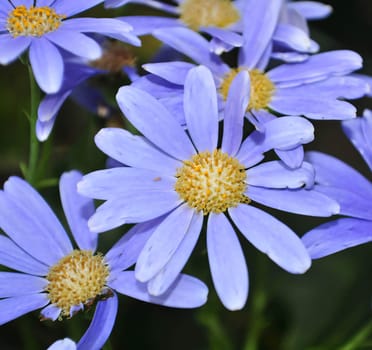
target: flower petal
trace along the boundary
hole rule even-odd
[[[79,193],[92,198],[107,200],[108,199],[120,197],[128,197],[128,194],[133,194],[133,191],[144,192],[159,192],[168,191],[173,189],[176,181],[176,177],[165,176],[161,173],[145,169],[139,169],[127,167],[114,167],[116,168],[95,171],[84,176],[82,181],[79,182],[78,187]]]
[[[299,13],[304,17],[309,20],[311,20],[322,19],[328,16],[329,16],[332,11],[332,7],[330,5],[321,3],[316,1],[299,1],[297,2],[291,2],[286,5],[288,7],[293,9]]]
[[[0,34],[0,45],[1,49],[0,54],[0,64],[6,65],[10,63],[16,59],[27,49],[31,42],[31,38],[29,37],[22,36],[15,38],[8,34]]]
[[[49,303],[50,301],[45,293],[40,293],[42,294],[38,294],[19,296],[0,300],[0,326],[19,317],[27,313],[35,310],[41,308]]]
[[[271,260],[287,271],[294,274],[303,273],[311,266],[311,260],[303,244],[300,239],[291,229],[275,218],[261,210],[249,205],[242,204],[235,208],[230,208],[229,213],[232,219],[242,234],[260,251],[268,255]]]
[[[158,226],[153,234],[146,243],[138,258],[135,269],[136,277],[140,282],[146,282],[153,278],[169,261],[180,245],[186,234],[191,223],[194,213],[194,209],[191,209],[186,203],[176,209],[165,218]]]
[[[177,168],[183,165],[181,162],[158,150],[143,137],[134,135],[125,130],[117,128],[103,128],[95,137],[95,143],[104,153],[125,165],[142,169],[147,169],[160,172],[169,175],[174,175]]]
[[[207,230],[207,245],[209,264],[214,286],[219,297],[224,306],[230,310],[239,310],[243,308],[246,302],[248,295],[248,272],[243,252],[238,239],[234,230],[224,214],[215,214],[211,213],[209,216]]]
[[[67,1],[67,2],[63,0],[56,0],[53,4],[53,8],[55,9],[57,13],[67,15],[65,16],[70,17],[76,14],[84,11],[101,3],[102,3],[102,0],[85,0],[82,2]]]
[[[114,325],[118,309],[118,298],[114,292],[114,295],[105,300],[102,300],[97,303],[96,310],[94,314],[93,319],[89,327],[83,336],[78,343],[77,349],[82,350],[100,350],[106,342],[110,335]]]
[[[65,172],[61,177],[59,186],[61,199],[64,212],[74,238],[78,246],[82,250],[87,250],[96,251],[98,237],[96,233],[90,232],[87,224],[88,220],[93,214],[95,210],[94,203],[90,198],[84,197],[77,193],[77,183],[82,179],[82,174],[77,171],[72,171],[68,172]]]
[[[30,61],[35,78],[38,84],[43,91],[50,94],[55,93],[59,90],[62,84],[64,69],[64,65],[62,57],[58,49],[46,39],[40,36],[40,38],[34,39],[31,44],[29,53]]]
[[[294,169],[300,167],[303,161],[304,157],[304,149],[302,145],[301,145],[292,149],[283,151],[278,149],[275,150],[275,152],[278,156],[286,165],[292,169]]]
[[[15,297],[25,295],[36,294],[42,292],[48,283],[46,279],[21,273],[5,272],[0,272],[0,298],[4,298]]]
[[[250,79],[247,71],[241,71],[234,79],[230,87],[224,111],[223,138],[221,150],[233,156],[237,153],[241,144],[243,133],[244,116],[249,103],[250,93],[249,95],[250,87]]]
[[[302,240],[306,247],[312,259],[318,259],[330,255],[348,248],[352,247],[372,241],[372,221],[363,220],[351,218],[342,218],[321,225],[307,232],[302,238]]]
[[[188,73],[195,65],[191,63],[187,62],[178,61],[172,62],[151,63],[145,64],[142,67],[148,72],[153,74],[174,84],[184,85]]]
[[[11,240],[7,237],[0,235],[0,264],[9,268],[29,274],[41,276],[45,276],[49,271],[49,267],[34,258],[28,254]]]
[[[156,276],[149,281],[148,286],[148,290],[151,295],[157,296],[166,292],[166,291],[175,280],[184,267],[192,252],[197,242],[202,228],[203,220],[203,214],[201,213],[194,213],[192,220],[184,238],[169,261],[160,271]]]
[[[145,92],[129,86],[126,86],[119,89],[117,96],[118,103],[123,112],[128,119],[143,135],[160,148],[167,153],[178,159],[182,160],[189,159],[195,153],[195,149],[185,132],[175,119],[170,114],[168,110],[152,96]]]
[[[293,213],[312,216],[327,217],[339,213],[340,207],[336,201],[314,190],[298,189],[270,189],[261,187],[249,186],[245,194],[251,199],[266,206]]]
[[[55,342],[50,346],[46,349],[49,350],[77,350],[76,343],[72,341],[72,340],[68,338],[64,338]]]
[[[311,187],[314,183],[315,173],[314,175],[314,170],[310,163],[304,162],[300,168],[296,169],[290,169],[283,163],[279,161],[271,161],[269,162],[265,162],[247,170],[247,181],[248,185],[259,186],[270,188],[288,188],[292,189],[302,187],[302,186]]]
[[[55,31],[47,34],[47,38],[52,42],[58,46],[73,54],[90,60],[94,60],[100,58],[102,54],[102,50],[100,46],[97,42],[86,35],[75,31],[63,29],[64,30]]]
[[[164,295],[155,297],[150,295],[147,291],[146,284],[137,281],[132,271],[125,271],[120,274],[115,281],[111,282],[110,286],[116,290],[117,292],[131,297],[140,300],[151,303],[170,307],[183,308],[194,308],[202,305],[207,301],[208,288],[203,282],[193,277],[181,274]]]
[[[185,82],[184,105],[186,124],[192,140],[199,152],[212,151],[217,147],[218,135],[218,114],[216,89],[211,72],[204,66],[200,66],[191,69],[188,74]]]
[[[170,211],[182,203],[182,200],[174,189],[170,190],[171,191],[138,193],[135,191],[124,198],[119,197],[108,200],[96,210],[95,214],[89,219],[88,224],[91,231],[96,232],[103,232],[127,223],[137,223],[150,220],[160,216]]]
[[[40,315],[41,318],[46,320],[50,320],[54,321],[57,320],[61,313],[61,308],[56,306],[55,304],[49,304],[41,310]]]

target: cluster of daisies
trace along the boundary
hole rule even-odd
[[[26,52],[35,80],[45,95],[39,105],[36,132],[39,141],[47,140],[61,106],[70,95],[78,94],[85,81],[112,68],[117,60],[128,62],[117,41],[140,47],[142,35],[152,35],[164,44],[157,61],[143,65],[144,75],[128,64],[122,67],[132,82],[118,90],[116,100],[125,117],[140,134],[134,134],[122,128],[102,128],[95,137],[96,146],[109,157],[108,167],[85,175],[76,170],[64,173],[59,183],[61,201],[74,243],[48,205],[32,186],[15,175],[6,181],[0,194],[0,264],[16,272],[0,272],[0,325],[39,308],[41,318],[53,320],[72,317],[76,313],[96,304],[94,317],[84,336],[77,343],[67,338],[51,344],[49,350],[99,350],[106,342],[114,325],[118,307],[118,293],[151,303],[180,308],[197,308],[207,301],[208,288],[200,279],[182,273],[198,241],[205,239],[211,280],[221,302],[228,310],[240,310],[246,305],[249,287],[248,269],[239,237],[243,237],[283,269],[295,275],[308,271],[312,260],[372,240],[372,183],[342,161],[320,152],[304,152],[303,146],[314,140],[314,128],[310,120],[341,120],[344,131],[372,169],[372,111],[356,117],[356,109],[349,101],[370,94],[369,80],[352,73],[362,67],[362,57],[350,50],[319,52],[319,46],[310,36],[307,21],[328,17],[330,6],[314,1],[267,0],[175,0],[174,4],[152,0],[35,0],[9,0],[0,2],[0,64],[9,64]],[[110,18],[77,17],[79,13],[102,3],[109,9],[135,3],[155,8],[165,15]],[[266,212],[265,207],[292,213],[317,217],[341,216],[310,231],[301,238],[285,223]],[[104,254],[97,251],[98,234],[131,223],[131,229]],[[97,209],[94,204],[95,199],[101,200]]]

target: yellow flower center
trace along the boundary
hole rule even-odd
[[[250,78],[250,97],[249,104],[247,110],[254,110],[263,109],[267,108],[272,98],[273,94],[275,90],[275,86],[269,78],[264,73],[257,69],[249,70],[245,68],[240,68],[236,69],[232,69],[229,73],[226,74],[220,87],[220,93],[226,101],[228,95],[229,89],[232,82],[236,76],[239,72],[245,69],[249,72]]]
[[[34,36],[39,37],[49,32],[55,31],[60,26],[62,19],[66,18],[66,16],[57,14],[53,9],[46,6],[44,7],[31,7],[28,9],[23,5],[15,7],[13,11],[11,11],[7,19],[7,29],[13,37],[24,36]]]
[[[101,296],[105,286],[107,278],[109,275],[109,270],[103,256],[99,254],[94,256],[91,251],[79,250],[75,250],[63,258],[51,267],[46,278],[49,282],[46,288],[51,303],[61,308],[61,316],[70,316],[71,307],[82,304],[86,305],[90,305],[97,297]]]
[[[238,10],[234,6],[229,0],[185,0],[180,6],[181,15],[180,17],[181,21],[194,30],[199,30],[200,27],[205,27],[212,26],[220,28],[225,28],[237,22],[240,18]]]
[[[212,154],[208,151],[194,155],[190,160],[184,161],[184,165],[178,169],[176,174],[177,180],[175,185],[175,189],[182,199],[191,207],[203,212],[206,216],[209,212],[222,213],[231,207],[235,207],[240,203],[249,203],[250,201],[248,197],[244,195],[246,188],[246,174],[244,166],[240,164],[238,160],[219,150],[214,150]]]

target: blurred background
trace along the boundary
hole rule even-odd
[[[204,240],[202,238],[185,270],[203,280],[210,286],[209,302],[198,310],[177,310],[152,305],[121,296],[118,316],[111,338],[105,349],[216,350],[327,350],[340,349],[350,339],[371,320],[372,288],[372,248],[370,244],[354,248],[314,262],[312,268],[304,275],[291,275],[280,269],[242,238],[241,242],[245,251],[250,277],[250,294],[247,305],[242,311],[232,312],[225,310],[217,299],[210,278]],[[110,119],[90,113],[70,99],[63,105],[50,139],[42,146],[39,172],[42,176],[51,180],[39,189],[63,222],[65,222],[60,206],[57,181],[62,172],[77,168],[84,173],[105,167],[105,156],[94,146],[93,137],[100,128],[107,126],[129,127],[115,106],[115,93],[120,86],[128,83],[128,79],[123,73],[94,78],[90,82],[92,87],[104,86],[103,94],[113,112]],[[25,113],[29,107],[29,84],[26,66],[17,61],[8,66],[0,66],[0,117],[2,121],[0,131],[0,185],[11,175],[22,176],[19,164],[28,162],[29,142],[29,126]],[[364,57],[364,68],[361,73],[372,75],[372,0],[336,0],[326,2],[334,7],[333,14],[326,20],[310,22],[312,36],[320,45],[322,51],[333,49],[352,49]],[[0,327],[0,350],[32,350],[45,349],[56,339],[68,336],[75,340],[79,339],[86,329],[93,314],[94,308],[69,320],[51,322],[38,320],[38,312],[31,313]],[[319,150],[339,157],[370,178],[369,170],[342,132],[339,122],[316,122],[316,141],[306,146],[307,150]],[[296,216],[271,210],[274,215],[288,223],[300,236],[323,220]],[[153,39],[145,36],[142,47],[132,50],[138,66],[150,60],[160,44]],[[130,5],[123,9],[106,11],[101,6],[86,14],[99,17],[131,14],[157,13],[142,7]],[[125,227],[101,235],[100,251],[105,252],[129,227]],[[355,101],[360,116],[365,108],[372,108],[372,100],[362,99]],[[359,349],[372,349],[372,341]]]

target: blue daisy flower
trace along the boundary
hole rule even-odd
[[[313,186],[313,168],[307,162],[293,171],[278,160],[259,164],[265,152],[274,148],[287,149],[313,140],[313,127],[306,119],[299,117],[282,117],[267,123],[265,134],[255,131],[242,142],[244,112],[248,104],[247,91],[249,84],[248,72],[240,72],[232,83],[225,110],[222,142],[218,142],[219,128],[216,89],[211,72],[203,65],[190,70],[185,83],[184,109],[187,127],[187,132],[162,104],[149,94],[131,86],[122,87],[117,94],[117,100],[126,117],[144,136],[135,136],[125,130],[112,128],[102,129],[95,137],[96,144],[103,152],[126,166],[97,171],[86,175],[78,185],[78,191],[86,196],[105,200],[88,222],[92,231],[101,232],[123,224],[143,222],[164,216],[158,224],[139,255],[135,270],[137,279],[143,282],[149,282],[148,289],[152,295],[162,295],[180,272],[187,261],[198,239],[204,220],[207,225],[207,243],[209,263],[214,285],[223,304],[230,310],[242,309],[246,301],[248,290],[248,274],[243,252],[231,221],[251,243],[284,269],[292,273],[303,273],[310,267],[309,256],[297,235],[287,226],[264,211],[253,206],[254,202],[282,210],[305,215],[328,216],[338,212],[338,204],[319,193],[306,188]]]
[[[74,249],[68,236],[57,218],[45,201],[28,183],[17,177],[10,177],[4,185],[4,190],[0,192],[0,227],[7,235],[0,235],[0,264],[19,272],[0,272],[0,325],[41,307],[41,318],[53,320],[69,317],[97,302],[94,317],[87,331],[77,344],[77,350],[99,350],[109,337],[115,321],[118,305],[116,292],[147,302],[173,307],[190,308],[199,306],[205,303],[207,295],[207,287],[199,280],[187,275],[181,275],[167,294],[157,297],[147,294],[146,285],[137,281],[133,271],[124,271],[135,262],[140,251],[153,232],[153,227],[156,222],[138,225],[131,230],[104,255],[96,252],[97,244],[97,235],[89,231],[86,220],[94,213],[93,201],[76,193],[76,184],[83,176],[75,170],[62,175],[60,183],[60,193],[65,214],[78,248]]]
[[[64,64],[60,48],[77,56],[92,60],[97,59],[101,56],[102,52],[100,45],[84,33],[98,33],[124,41],[137,46],[141,45],[139,39],[131,33],[132,27],[128,24],[120,20],[107,18],[69,18],[102,2],[102,0],[87,0],[79,3],[60,0],[10,0],[0,2],[0,44],[1,48],[0,57],[0,64],[8,64],[20,56],[29,47],[29,58],[35,78],[41,89],[47,93],[55,93],[61,88],[64,72]]]
[[[303,241],[313,259],[320,258],[357,245],[372,241],[372,209],[370,204],[372,199],[372,183],[357,171],[337,158],[318,152],[309,152],[306,157],[314,165],[316,173],[316,180],[315,190],[328,196],[335,199],[340,205],[340,214],[348,217],[323,224],[310,231],[303,237]],[[366,110],[362,117],[342,123],[343,129],[348,137],[360,153],[372,172],[372,145],[371,141],[372,129],[372,111]]]

